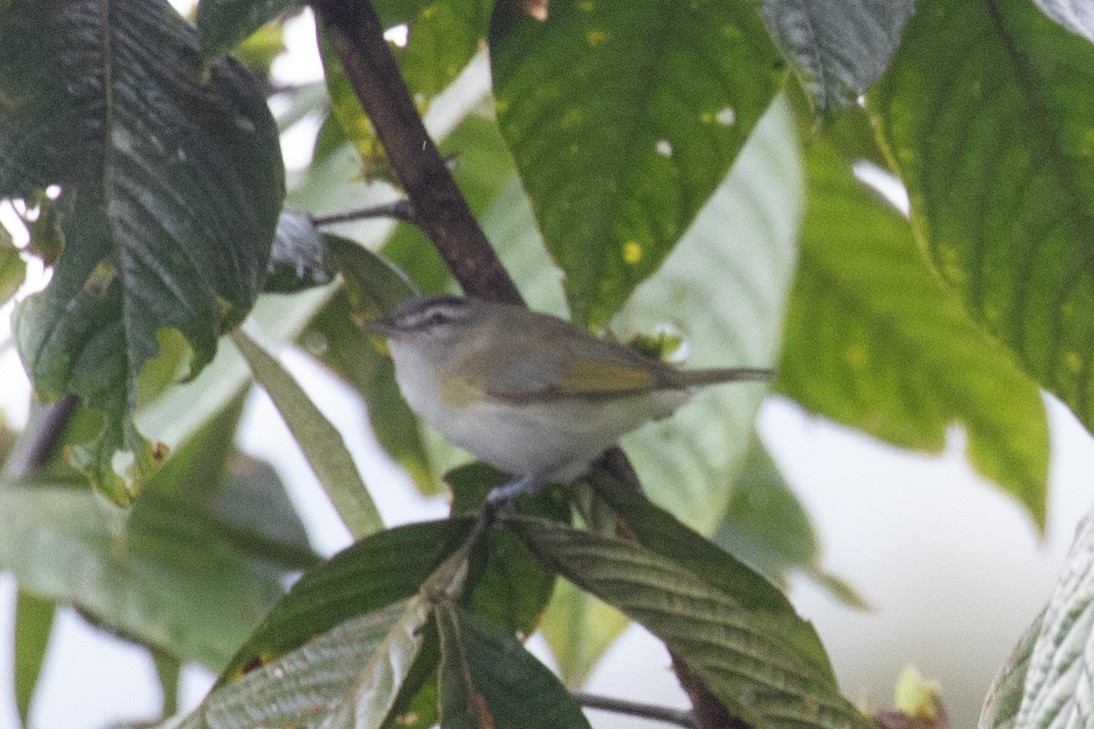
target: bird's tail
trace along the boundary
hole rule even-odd
[[[776,373],[773,369],[763,368],[711,368],[713,369],[679,370],[678,374],[682,377],[682,385],[687,386],[713,384],[740,381],[757,381],[768,380],[774,377]]]

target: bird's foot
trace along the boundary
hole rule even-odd
[[[512,505],[513,500],[519,495],[531,495],[537,492],[543,484],[532,478],[528,477],[519,477],[505,484],[495,487],[487,494],[486,501],[493,506]]]

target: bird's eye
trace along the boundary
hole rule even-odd
[[[427,323],[434,326],[443,324],[448,322],[448,317],[446,313],[439,311],[434,311],[428,316]]]

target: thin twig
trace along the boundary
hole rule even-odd
[[[311,220],[317,226],[321,226],[364,219],[381,217],[390,218],[417,225],[419,221],[412,205],[408,200],[400,200],[390,203],[360,208],[324,215],[312,215]]]
[[[699,725],[692,712],[688,711],[612,698],[581,692],[573,692],[573,696],[579,704],[587,708],[596,709],[674,724],[689,729],[698,729]]]

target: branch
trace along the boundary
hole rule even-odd
[[[406,191],[421,226],[464,291],[481,298],[514,303],[522,303],[520,293],[488,242],[435,145],[428,135],[383,35],[381,22],[368,0],[313,0],[320,26],[331,42],[364,109],[369,117],[391,165]]]
[[[682,687],[692,703],[697,725],[705,729],[752,729],[751,725],[739,718],[732,716],[727,708],[710,690],[688,665],[675,654],[670,652],[673,668]]]
[[[33,410],[26,427],[19,437],[3,468],[3,475],[15,479],[25,478],[47,463],[54,452],[75,412],[78,402],[76,396],[68,395],[55,402],[40,406]]]
[[[693,712],[681,710],[600,696],[581,692],[573,692],[573,696],[580,705],[588,708],[597,709],[674,724],[689,729],[700,729]]]
[[[320,216],[311,216],[312,223],[317,226],[321,226],[369,218],[385,217],[399,220],[415,225],[419,224],[418,216],[410,202],[406,200],[398,200],[391,203],[366,207]]]

